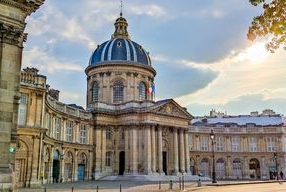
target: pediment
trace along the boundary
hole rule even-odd
[[[158,114],[170,116],[183,118],[192,119],[192,115],[186,111],[186,109],[182,107],[172,99],[168,99],[168,100],[159,101],[155,103],[155,105],[150,109],[150,113],[151,112]]]

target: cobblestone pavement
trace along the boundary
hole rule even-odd
[[[282,182],[267,182],[231,181],[220,181],[215,185],[210,182],[203,182],[201,187],[198,187],[198,182],[186,182],[184,188],[181,185],[181,190],[178,182],[174,182],[171,190],[170,187],[170,183],[165,182],[160,185],[159,182],[150,182],[128,181],[83,181],[85,182],[65,183],[49,185],[46,185],[41,188],[36,189],[28,188],[23,188],[19,189],[19,192],[138,192],[170,192],[187,191],[210,192],[231,192],[229,191],[238,192],[286,192],[286,183]]]

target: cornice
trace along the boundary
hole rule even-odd
[[[36,11],[44,2],[46,0],[0,0],[0,3],[9,5],[22,10],[22,11],[26,13],[26,15],[30,15],[31,13]]]

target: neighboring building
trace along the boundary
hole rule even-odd
[[[15,182],[13,182],[15,174],[15,169],[14,165],[15,159],[15,153],[14,153],[17,143],[17,116],[19,96],[19,83],[22,58],[23,42],[26,42],[27,35],[24,31],[26,24],[25,20],[27,16],[34,12],[43,4],[44,0],[32,0],[34,1],[24,0],[19,1],[11,0],[0,0],[0,152],[1,156],[0,161],[0,191],[16,191],[17,187]]]
[[[249,115],[228,116],[223,113],[214,113],[214,110],[210,114],[216,115],[194,118],[192,121],[192,127],[189,131],[189,141],[191,164],[191,169],[194,174],[201,173],[205,176],[210,177],[213,169],[212,148],[210,137],[211,129],[215,134],[214,148],[215,156],[215,162],[216,178],[221,179],[275,179],[276,169],[276,164],[279,172],[286,173],[286,164],[285,160],[286,154],[286,134],[285,136],[286,128],[283,122],[283,117],[270,110],[265,110],[259,116],[258,112],[253,112]],[[276,153],[276,160],[274,157]]]
[[[87,111],[76,105],[69,105],[59,102],[59,91],[50,88],[46,83],[46,77],[39,74],[37,69],[27,68],[21,72],[21,84],[20,88],[21,96],[19,108],[18,127],[18,147],[16,155],[16,168],[18,175],[19,185],[28,187],[46,183],[73,181],[83,180],[112,175],[147,175],[156,176],[190,174],[188,143],[188,131],[192,117],[186,110],[171,99],[154,102],[155,90],[154,79],[157,71],[152,67],[149,55],[142,46],[131,40],[127,31],[128,22],[121,15],[115,22],[115,31],[111,39],[98,46],[92,55],[88,66],[85,71],[87,76]]]

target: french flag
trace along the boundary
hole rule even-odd
[[[149,87],[147,91],[149,94],[154,93],[155,93],[155,85],[156,84],[152,83],[151,87]]]

